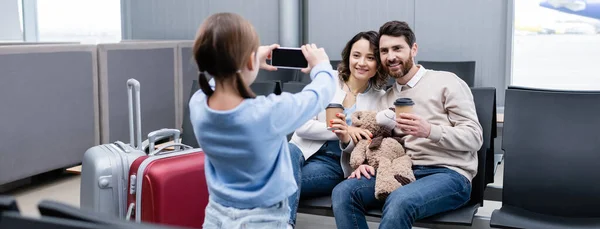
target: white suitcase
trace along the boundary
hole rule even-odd
[[[82,162],[80,197],[80,208],[85,209],[119,218],[125,218],[128,187],[128,179],[129,169],[134,160],[146,154],[142,147],[141,134],[140,93],[140,85],[138,81],[130,78],[127,82],[129,105],[129,120],[130,144],[126,144],[120,141],[109,144],[105,144],[92,147],[85,152]],[[134,145],[134,113],[133,94],[135,90],[135,117],[136,139]]]

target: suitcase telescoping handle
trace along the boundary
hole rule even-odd
[[[134,79],[130,79],[127,81],[128,93],[129,117],[130,144],[135,149],[141,150],[142,146],[141,125],[141,119],[140,96],[140,82]],[[135,111],[136,109],[135,116],[135,125],[134,122],[134,115],[133,108],[134,110],[133,98],[133,94],[135,90]],[[136,132],[137,138],[134,142],[134,124],[136,128],[137,126]]]
[[[165,128],[163,129],[157,130],[152,132],[148,134],[149,150],[151,154],[154,150],[156,141],[166,138],[171,137],[173,138],[174,142],[178,142],[180,137],[180,131],[177,129],[173,129]]]
[[[168,148],[173,147],[180,147],[185,150],[189,149],[193,149],[193,147],[180,143],[168,143],[150,152],[149,155],[150,156],[160,155],[162,151]],[[178,152],[179,150],[178,148],[171,152]]]

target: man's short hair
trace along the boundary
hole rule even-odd
[[[410,27],[406,22],[400,21],[389,21],[380,27],[379,31],[379,35],[381,36],[386,35],[396,37],[404,36],[405,39],[411,48],[416,41],[416,38],[414,33]]]

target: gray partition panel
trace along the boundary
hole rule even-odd
[[[73,165],[80,163],[85,151],[99,142],[97,98],[97,71],[95,46],[48,47],[34,46],[25,47],[0,47],[0,113],[0,185],[48,171]]]
[[[179,91],[178,95],[179,97],[178,118],[180,118],[176,126],[181,128],[182,132],[182,141],[190,141],[190,139],[185,137],[191,135],[186,135],[185,122],[186,122],[185,118],[187,117],[187,124],[191,125],[189,122],[189,114],[186,115],[185,112],[189,112],[188,105],[192,87],[195,81],[197,83],[198,75],[198,68],[193,56],[192,45],[193,47],[193,41],[188,41],[182,42],[178,45],[178,50],[179,58],[178,62],[179,66]],[[191,142],[183,142],[187,144],[194,146]],[[197,143],[195,143],[196,147],[197,147]],[[197,84],[196,87],[198,88]]]
[[[0,42],[0,46],[13,46],[32,45],[52,45],[69,44],[81,44],[78,42]]]
[[[189,102],[189,94],[190,96],[193,81],[198,79],[198,69],[194,59],[191,46],[186,47],[180,47],[181,63],[180,61],[181,67],[181,73],[182,91],[181,95],[182,107],[182,112],[185,111],[185,106],[187,106]]]
[[[136,78],[141,83],[141,101],[142,139],[146,139],[147,134],[152,131],[163,128],[176,128],[175,114],[176,110],[175,86],[176,80],[175,59],[176,45],[167,45],[159,43],[149,44],[122,44],[100,45],[100,70],[102,109],[102,143],[112,142],[117,140],[129,142],[127,89],[126,82],[129,78]]]

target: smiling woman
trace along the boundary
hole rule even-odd
[[[291,210],[290,224],[294,224],[300,196],[304,198],[326,196],[330,194],[334,187],[352,172],[349,163],[349,152],[343,152],[340,144],[345,145],[352,144],[360,139],[372,137],[367,130],[352,126],[351,114],[356,111],[375,110],[379,100],[383,93],[382,87],[386,82],[387,74],[380,74],[381,68],[377,47],[379,39],[378,33],[374,31],[358,32],[347,42],[342,52],[342,59],[337,68],[340,82],[331,104],[342,104],[342,112],[335,115],[339,118],[330,119],[326,117],[325,109],[316,117],[306,123],[296,130],[290,142],[289,147],[292,158],[295,179],[301,190],[290,197],[289,201]]]

